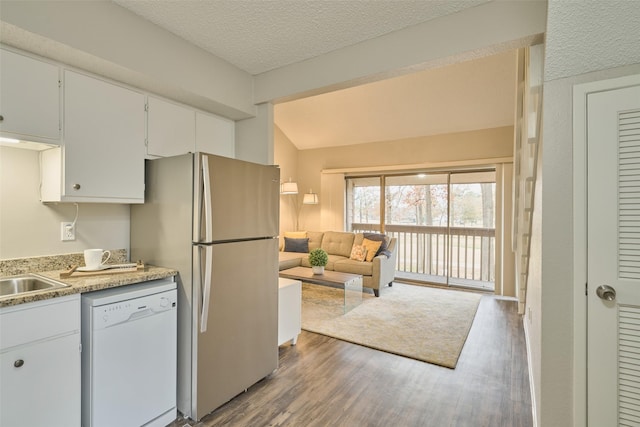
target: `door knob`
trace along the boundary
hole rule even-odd
[[[608,285],[601,285],[596,289],[596,293],[598,297],[602,299],[607,301],[611,301],[615,300],[616,296],[616,292],[614,288]]]

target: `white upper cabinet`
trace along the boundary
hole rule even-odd
[[[59,144],[60,138],[60,68],[55,65],[4,49],[0,49],[0,117],[0,130],[3,136],[31,141],[53,143]]]
[[[165,157],[183,154],[195,151],[196,130],[195,123],[195,110],[157,98],[149,96],[147,108],[147,154],[150,156],[156,156]]]
[[[144,94],[108,82],[65,69],[64,74],[64,148],[42,151],[43,167],[42,201],[142,203],[144,199],[144,178],[145,98]]]
[[[196,112],[196,151],[205,152],[231,158],[235,158],[235,122],[231,120],[216,116],[199,112]]]
[[[235,124],[232,120],[201,112],[188,107],[150,96],[148,96],[147,105],[147,155],[151,157],[155,156],[164,157],[184,154],[190,152],[201,151],[233,158],[235,154]]]

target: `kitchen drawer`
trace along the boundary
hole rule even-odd
[[[80,331],[80,294],[18,305],[0,309],[0,351],[23,344],[66,334]]]

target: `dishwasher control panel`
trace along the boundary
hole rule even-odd
[[[90,293],[83,296],[83,306],[92,307],[91,314],[91,326],[94,330],[107,328],[125,322],[132,321],[177,308],[177,302],[176,283],[171,280],[157,280]]]
[[[128,300],[101,306],[94,307],[93,314],[94,329],[105,328],[125,322],[130,321],[149,316],[165,311],[177,308],[177,302],[176,293],[171,291],[165,291],[165,292],[145,297]]]

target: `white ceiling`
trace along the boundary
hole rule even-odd
[[[484,3],[490,0],[112,0],[142,17],[252,74],[257,74],[327,53],[331,51]]]
[[[142,17],[254,75],[288,65],[487,2],[487,0],[180,0],[111,0]],[[426,71],[275,105],[275,122],[299,150],[380,141],[512,125],[514,103],[515,53],[511,52],[469,62]]]

